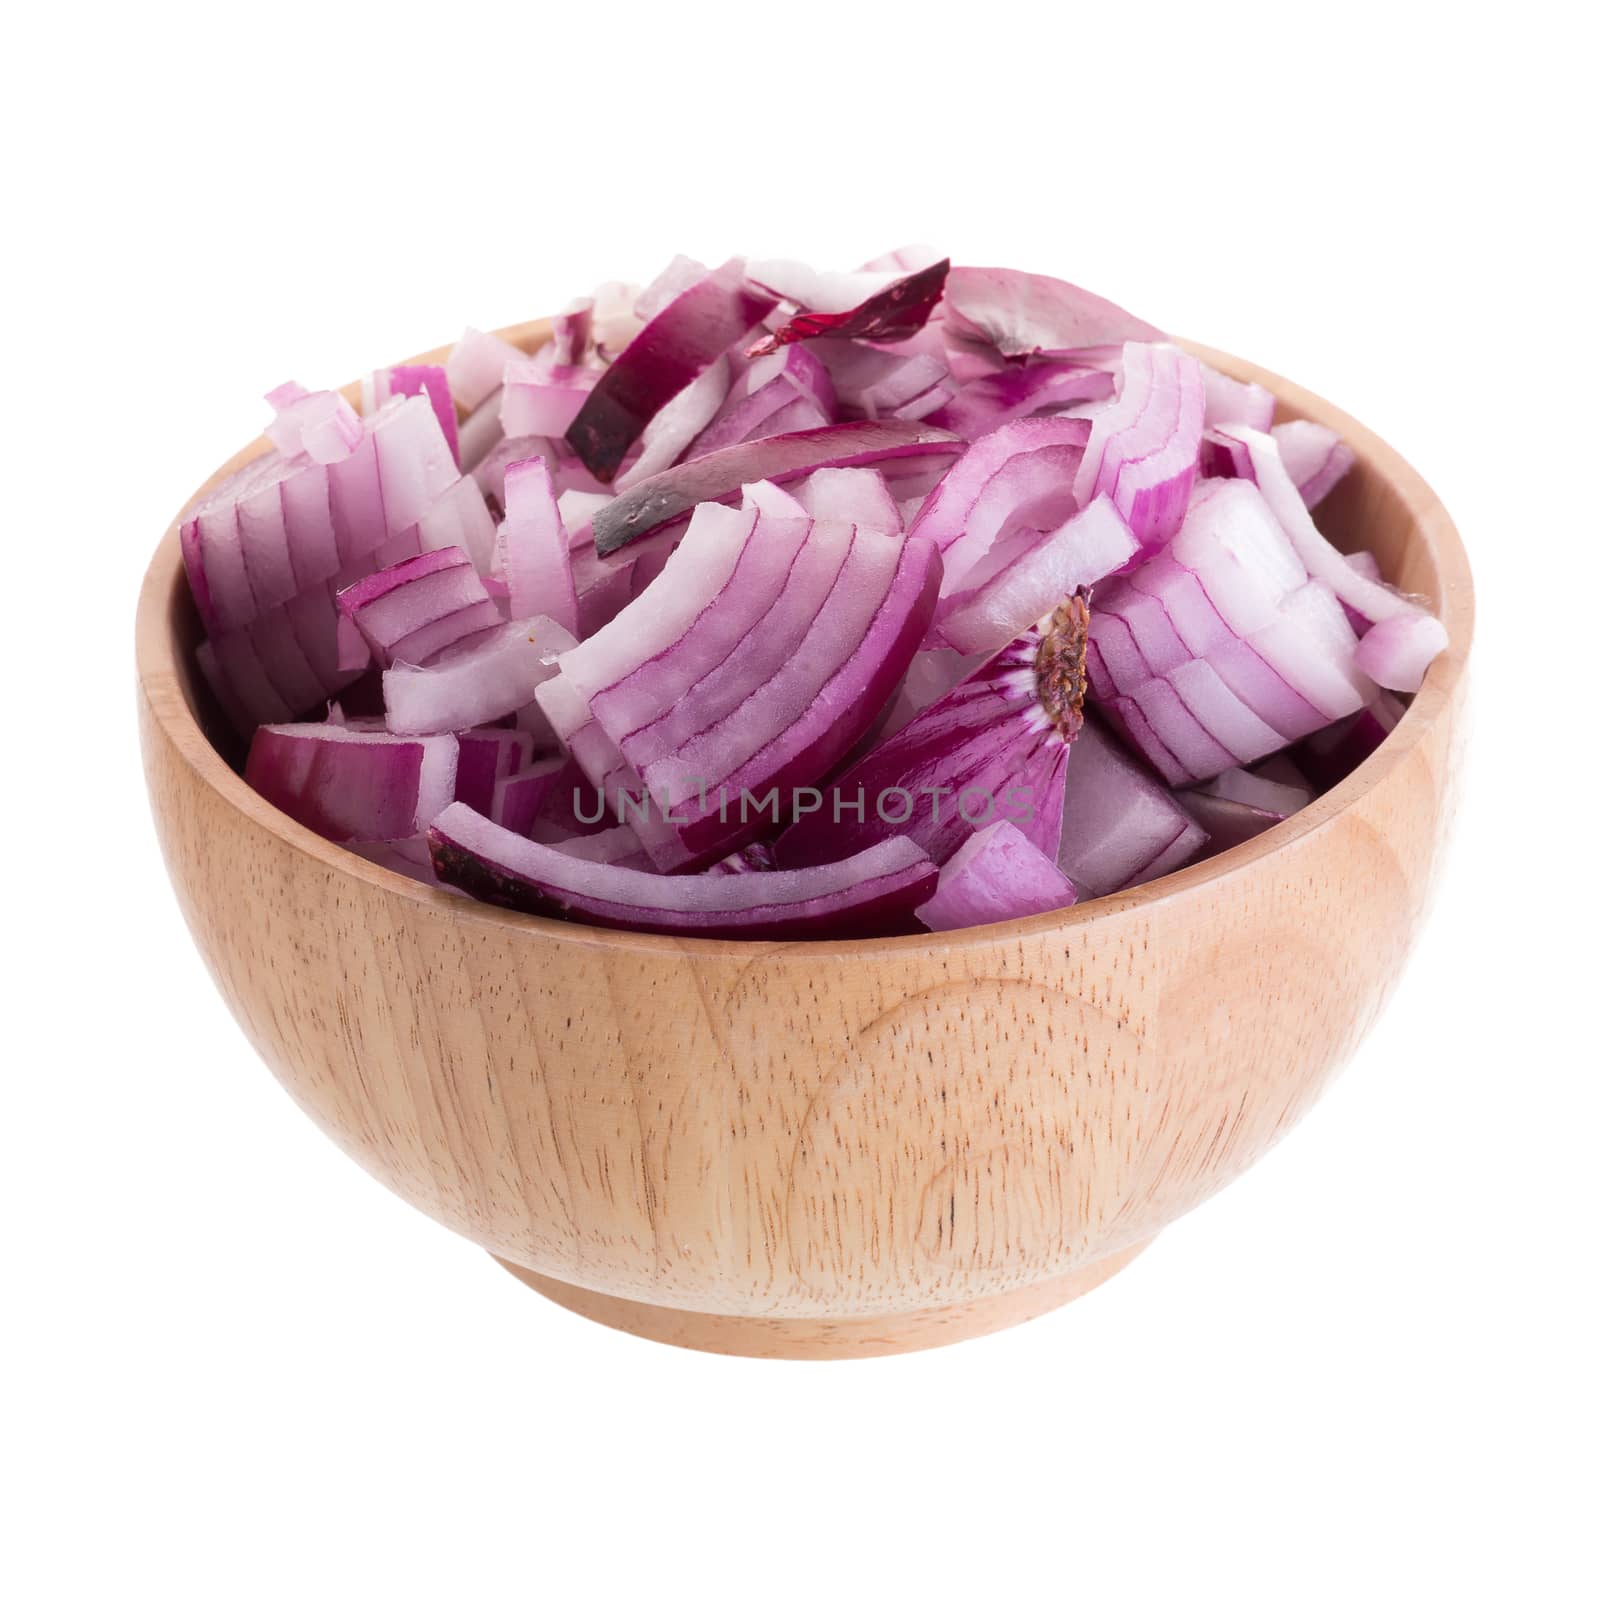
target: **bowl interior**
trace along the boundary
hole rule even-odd
[[[1419,475],[1384,441],[1336,407],[1276,375],[1222,352],[1185,341],[1186,348],[1231,376],[1261,383],[1278,397],[1278,419],[1310,418],[1334,428],[1355,452],[1356,465],[1317,508],[1317,523],[1342,550],[1371,549],[1389,583],[1430,600],[1450,632],[1450,641],[1394,732],[1360,768],[1302,812],[1242,845],[1147,885],[1027,921],[1069,925],[1242,867],[1330,818],[1389,772],[1458,690],[1473,631],[1473,596],[1467,557],[1447,512]],[[167,531],[147,573],[139,608],[137,648],[140,679],[155,716],[198,774],[308,853],[390,886],[396,893],[433,898],[439,894],[324,841],[257,798],[239,779],[245,750],[195,665],[195,650],[205,635],[183,574],[177,536],[182,511]],[[501,330],[503,336],[531,351],[547,338],[548,322],[536,321]],[[240,451],[191,496],[184,510],[215,483],[267,446],[263,437]],[[476,913],[574,933],[574,925],[473,905]],[[980,928],[953,935],[907,935],[905,939],[949,941],[990,936],[993,930]],[[820,942],[873,949],[902,944],[904,939]],[[666,935],[583,932],[626,941],[657,941]],[[448,346],[408,358],[413,364],[444,360]],[[748,953],[753,945],[743,941],[728,948]],[[342,391],[355,402],[358,383]]]

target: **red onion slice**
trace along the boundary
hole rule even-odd
[[[1066,639],[1081,655],[1083,619],[1077,612],[1021,636],[850,766],[823,795],[812,813],[797,820],[776,842],[778,859],[791,866],[829,860],[895,836],[913,837],[937,862],[947,861],[975,831],[998,820],[1012,822],[1038,849],[1053,857],[1061,841],[1063,789],[1071,734],[1076,732],[1082,684],[1077,668],[1049,681],[1052,710],[1045,705],[1044,647],[1047,640]],[[1078,678],[1075,694],[1059,702],[1060,683]]]
[[[933,893],[938,873],[924,853],[908,840],[891,840],[837,864],[801,870],[668,877],[580,858],[518,836],[459,804],[445,809],[428,832],[437,876],[490,903],[607,927],[736,938],[782,938],[800,936],[857,936],[906,930],[915,909]]]
[[[1362,636],[1355,652],[1355,665],[1377,683],[1392,690],[1414,692],[1420,688],[1428,666],[1448,645],[1448,634],[1442,623],[1430,614],[1419,610],[1384,618],[1374,623]]]
[[[805,514],[817,521],[837,521],[897,536],[905,531],[902,514],[881,472],[868,468],[823,468],[812,472],[794,484],[792,497]]]
[[[512,620],[546,615],[573,636],[579,630],[579,608],[568,532],[559,505],[546,459],[536,457],[507,466],[504,482],[505,516],[496,534],[496,564],[507,585],[509,610]]]
[[[731,389],[724,407],[692,442],[687,451],[689,460],[782,431],[776,422],[796,401],[810,401],[824,425],[833,420],[834,392],[827,369],[810,351],[797,346],[777,351],[748,363]]]
[[[610,483],[631,446],[655,414],[767,314],[776,302],[744,284],[743,264],[735,258],[676,296],[640,330],[597,382],[564,435],[596,479]]]
[[[245,771],[246,781],[269,802],[314,831],[333,841],[403,839],[424,830],[451,802],[455,790],[458,754],[456,737],[447,733],[433,738],[401,738],[382,732],[318,723],[259,727],[253,736]]]
[[[468,411],[474,411],[503,385],[506,363],[524,359],[524,351],[498,336],[468,327],[447,356],[445,369],[450,391],[457,404]]]
[[[1307,510],[1315,507],[1355,464],[1354,453],[1330,428],[1310,420],[1293,420],[1272,428],[1271,432],[1286,470],[1298,489]],[[1260,429],[1261,423],[1249,424]]]
[[[946,593],[961,589],[1001,536],[1020,527],[1054,527],[1079,508],[1070,486],[1090,435],[1090,424],[1078,418],[1027,418],[1003,426],[974,442],[926,498],[909,530],[909,538],[932,541],[944,556]]]
[[[1275,398],[1268,390],[1254,383],[1235,380],[1202,363],[1200,369],[1204,392],[1204,418],[1207,429],[1234,424],[1265,431],[1271,427],[1275,409]]]
[[[1283,460],[1275,436],[1239,427],[1223,430],[1246,446],[1260,491],[1311,576],[1327,587],[1345,606],[1375,625],[1388,621],[1396,622],[1368,650],[1363,665],[1383,687],[1408,691],[1419,686],[1428,663],[1448,645],[1448,633],[1416,601],[1363,574],[1319,532]]]
[[[389,566],[337,592],[338,609],[357,627],[381,667],[402,659],[421,666],[458,641],[500,623],[501,615],[463,549],[452,548],[420,554]]]
[[[1026,538],[1015,552],[1007,545],[1007,560],[992,576],[942,598],[935,616],[934,637],[967,656],[1000,648],[1050,612],[1061,598],[1115,573],[1138,556],[1141,546],[1110,501],[1101,496],[1052,533]],[[983,575],[981,565],[973,578]]]
[[[943,292],[950,266],[949,259],[942,259],[880,287],[852,306],[830,311],[815,306],[800,311],[748,351],[753,356],[767,355],[793,342],[821,337],[889,342],[907,338],[924,327]]]
[[[502,430],[508,438],[528,436],[556,438],[563,436],[583,409],[598,381],[598,374],[588,367],[558,366],[535,359],[508,361],[501,395],[499,417]]]
[[[1007,356],[1027,356],[1036,353],[1117,347],[1129,341],[1161,340],[1161,331],[1108,301],[1058,279],[1006,269],[955,267],[949,273],[944,294],[947,322],[956,334],[985,341]]]
[[[936,892],[916,911],[917,919],[933,932],[943,932],[1006,921],[1062,909],[1075,903],[1078,894],[1071,880],[1046,856],[1009,822],[1000,821],[972,835],[940,870]]]
[[[372,372],[362,382],[363,412],[373,414],[395,396],[420,396],[427,399],[458,468],[460,463],[459,439],[456,412],[445,368],[435,365],[401,365]]]
[[[391,732],[424,734],[477,726],[510,714],[533,702],[536,688],[556,672],[555,657],[574,644],[571,634],[547,617],[537,617],[505,624],[456,647],[425,668],[400,663],[382,674],[386,722]]]
[[[920,423],[886,420],[845,423],[747,442],[680,464],[628,489],[594,516],[594,546],[600,556],[609,556],[645,536],[667,530],[701,503],[725,500],[739,494],[744,484],[760,481],[785,482],[825,467],[865,466],[906,459],[954,457],[963,443],[952,434]]]
[[[1115,381],[1112,373],[1103,369],[1043,360],[1029,360],[971,380],[961,385],[949,400],[928,416],[930,421],[973,441],[1009,422],[1050,410],[1060,410],[1111,398]]]
[[[1091,719],[1086,721],[1076,741],[1066,777],[1061,840],[1056,862],[1084,899],[1102,896],[1152,880],[1192,860],[1205,844],[1207,835],[1175,798]]]
[[[679,460],[710,425],[728,397],[733,380],[733,366],[726,354],[722,356],[662,407],[648,423],[640,436],[638,456],[614,478],[618,492],[661,472]]]
[[[522,770],[496,778],[487,805],[480,804],[462,792],[461,781],[458,776],[457,798],[512,832],[524,836],[529,835],[541,813],[551,801],[570,769],[570,762],[563,752],[528,763]],[[467,748],[463,743],[463,758]]]
[[[1124,346],[1121,388],[1116,400],[1094,417],[1092,431],[1073,485],[1079,505],[1099,494],[1108,495],[1146,549],[1156,550],[1171,540],[1181,525],[1198,470],[1205,400],[1200,364],[1173,346],[1131,343]]]
[[[486,815],[491,815],[497,785],[524,772],[533,761],[534,739],[526,732],[511,728],[473,728],[457,733],[458,757],[454,797]]]

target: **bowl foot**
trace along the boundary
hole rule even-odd
[[[1100,1285],[1132,1260],[1149,1241],[1141,1243],[1062,1276],[1022,1288],[952,1306],[889,1315],[830,1319],[745,1317],[695,1312],[627,1300],[577,1287],[497,1257],[492,1258],[525,1284],[571,1311],[608,1326],[649,1340],[713,1353],[762,1358],[801,1359],[841,1359],[896,1354],[954,1343],[1011,1327],[1059,1307]]]

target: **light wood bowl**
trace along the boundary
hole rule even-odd
[[[184,915],[220,989],[253,1045],[308,1114],[376,1178],[559,1304],[633,1334],[706,1350],[762,1356],[860,1356],[929,1347],[1008,1326],[1062,1304],[1115,1274],[1163,1228],[1245,1169],[1298,1119],[1364,1036],[1398,979],[1435,879],[1452,804],[1473,599],[1467,559],[1446,511],[1418,475],[1381,439],[1316,397],[1243,361],[1194,346],[1221,369],[1274,389],[1284,414],[1326,421],[1354,447],[1359,466],[1328,502],[1324,521],[1345,546],[1373,548],[1393,582],[1436,600],[1452,640],[1391,737],[1352,777],[1259,839],[1147,886],[1058,913],[963,932],[858,942],[739,943],[591,930],[464,901],[393,874],[314,836],[253,793],[213,745],[214,713],[191,665],[199,630],[170,527],[143,584],[136,629],[143,750],[155,823]],[[532,350],[547,324],[504,330]]]

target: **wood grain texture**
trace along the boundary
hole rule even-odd
[[[755,1355],[861,1355],[947,1342],[1037,1315],[1108,1276],[1160,1230],[1245,1169],[1296,1121],[1364,1035],[1396,982],[1430,896],[1451,809],[1473,601],[1466,559],[1446,512],[1420,478],[1381,440],[1313,395],[1236,359],[1192,346],[1225,371],[1267,384],[1289,414],[1325,420],[1352,444],[1359,465],[1319,514],[1344,545],[1374,548],[1393,581],[1437,600],[1452,643],[1384,747],[1347,781],[1256,841],[1143,888],[1006,926],[877,941],[749,944],[589,930],[469,903],[389,873],[314,836],[253,794],[206,739],[204,695],[189,665],[198,626],[182,578],[175,523],[156,552],[140,598],[137,643],[143,746],[153,813],[175,889],[199,949],[249,1039],[309,1116],[384,1184],[564,1304],[606,1323],[672,1342]],[[533,349],[545,324],[506,331]]]

